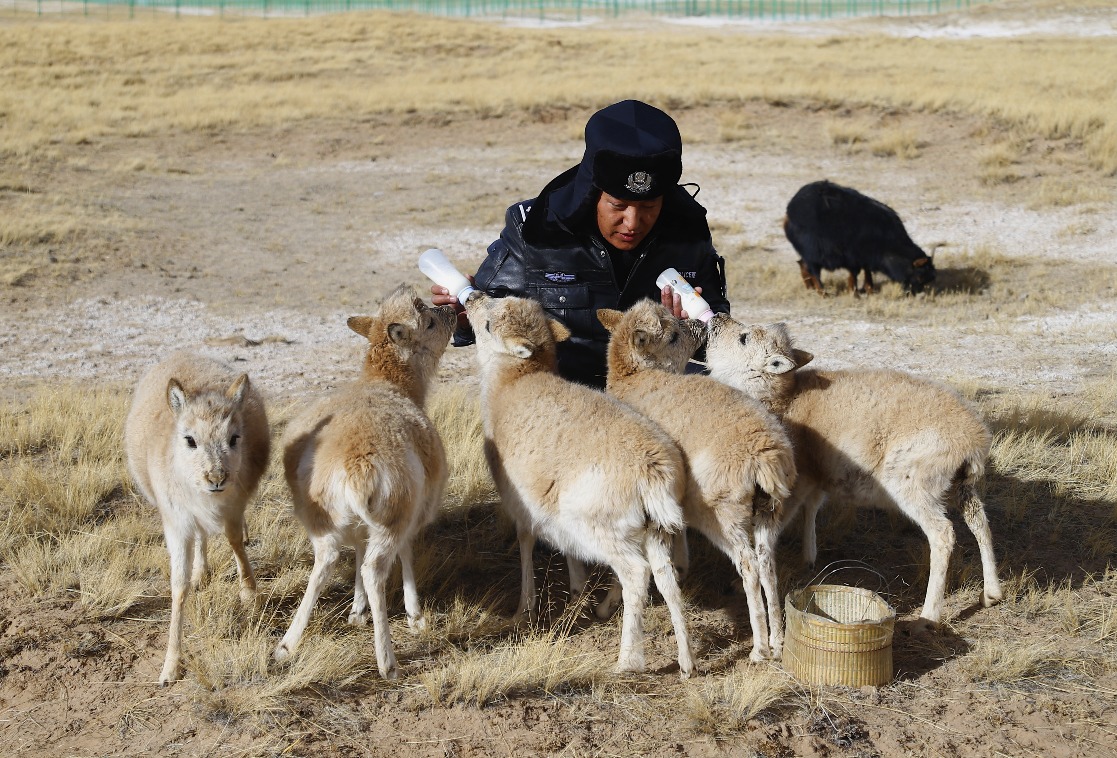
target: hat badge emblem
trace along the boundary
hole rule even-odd
[[[647,192],[651,189],[653,182],[653,177],[650,173],[643,171],[637,171],[630,174],[627,178],[625,184],[625,188],[629,191],[638,194],[642,194]]]

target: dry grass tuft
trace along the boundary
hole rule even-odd
[[[1078,181],[1074,182],[1046,179],[1041,182],[1029,206],[1034,210],[1054,207],[1058,208],[1079,205],[1094,205],[1103,206],[1111,202],[1113,193],[1105,187],[1089,182]]]
[[[1087,396],[1068,405],[1054,405],[1045,397],[1007,399],[991,405],[991,422],[996,434],[991,457],[998,470],[1021,481],[1050,481],[1054,494],[1079,497],[1090,501],[1113,502],[1117,497],[1117,428],[1097,422],[1103,417],[1106,400],[1112,390],[1108,387],[1098,400]]]
[[[718,129],[718,141],[728,143],[747,141],[756,135],[756,128],[754,124],[741,114],[731,111],[719,116],[717,125]]]
[[[987,186],[993,186],[1014,183],[1024,178],[1019,171],[1018,166],[1023,156],[1023,147],[1016,142],[1000,142],[986,148],[979,152],[978,158],[981,169],[979,176],[980,181]]]
[[[0,540],[0,554],[6,554],[34,540],[56,540],[77,528],[89,527],[108,518],[115,502],[130,488],[119,444],[128,397],[112,389],[88,389],[74,386],[41,390],[25,408],[0,409],[0,461],[5,462],[4,478],[0,482],[0,521],[4,527]]]
[[[907,160],[919,157],[921,149],[927,145],[921,140],[915,132],[909,129],[898,129],[883,133],[870,141],[868,147],[872,154],[879,157],[894,157]]]
[[[980,640],[962,661],[961,667],[970,681],[986,684],[1011,684],[1025,680],[1062,674],[1083,661],[1067,655],[1064,646],[1054,640],[1024,640],[992,637]]]
[[[791,704],[799,687],[789,675],[775,666],[745,666],[722,677],[709,676],[693,684],[686,693],[685,713],[701,732],[721,737],[745,730],[747,722],[765,713]]]
[[[114,388],[71,385],[54,388],[42,388],[24,408],[0,408],[0,457],[27,456],[49,451],[59,460],[65,460],[69,463],[85,460],[102,462],[121,459],[119,444],[130,397],[127,393]]]
[[[860,147],[868,142],[872,127],[866,123],[847,121],[835,121],[827,124],[827,134],[832,144],[843,147],[850,152],[856,152]]]
[[[419,680],[435,704],[444,706],[457,702],[484,705],[520,694],[532,693],[553,694],[589,689],[604,678],[613,660],[613,651],[581,651],[567,638],[553,634],[529,636],[519,641],[498,646],[494,649],[478,652],[451,651],[449,663],[439,669],[420,674]]]

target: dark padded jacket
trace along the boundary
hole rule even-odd
[[[617,281],[607,246],[602,242],[590,204],[585,202],[581,217],[563,218],[547,211],[552,191],[569,187],[577,171],[577,166],[555,178],[538,197],[509,207],[502,236],[488,247],[488,255],[475,274],[475,286],[493,296],[515,295],[539,300],[549,315],[567,325],[573,336],[558,345],[558,372],[567,379],[604,388],[609,334],[596,317],[598,308],[625,310],[641,298],[660,299],[656,279],[663,270],[672,266],[694,286],[703,288],[703,296],[715,312],[728,312],[723,261],[713,247],[704,209],[681,185],[668,190],[661,214],[647,239],[641,245],[626,281]],[[455,333],[454,345],[472,344],[472,329],[466,324]],[[577,230],[594,229],[592,233]]]

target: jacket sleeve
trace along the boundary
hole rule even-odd
[[[724,264],[724,259],[717,253],[712,244],[707,243],[708,253],[702,258],[693,282],[693,286],[702,288],[702,295],[714,312],[730,313],[730,305],[727,295],[727,288]]]
[[[522,251],[523,243],[520,229],[531,203],[519,203],[510,207],[506,214],[506,224],[499,238],[488,246],[486,258],[479,267],[474,277],[474,284],[477,289],[498,297],[509,295],[523,296],[525,277]],[[456,347],[468,346],[476,342],[473,328],[467,319],[462,319],[454,333],[452,343]]]

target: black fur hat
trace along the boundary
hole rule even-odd
[[[586,148],[581,162],[553,179],[540,193],[523,226],[524,239],[539,243],[545,236],[547,227],[555,223],[566,229],[596,229],[594,209],[601,191],[623,200],[646,200],[664,196],[664,216],[695,218],[700,221],[695,228],[709,237],[704,218],[705,212],[678,184],[682,170],[681,160],[682,142],[678,126],[668,114],[641,101],[626,100],[603,108],[592,115],[585,128]]]
[[[666,113],[641,101],[626,100],[600,110],[588,120],[585,131],[586,149],[581,168],[591,167],[592,185],[617,198],[628,200],[642,200],[660,197],[677,184],[682,172],[681,154],[682,144],[679,130],[673,119]]]

